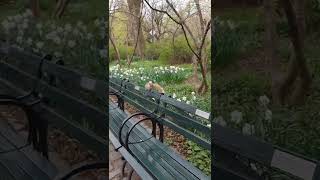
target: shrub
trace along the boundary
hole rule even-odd
[[[126,45],[120,45],[116,48],[118,48],[120,55],[120,59],[122,60],[127,59],[127,55],[129,55],[129,57],[131,57],[133,52],[133,47],[129,46],[128,48]],[[109,60],[112,61],[116,60],[116,56],[115,51],[112,45],[110,43],[109,45]]]
[[[186,41],[184,36],[181,35],[176,38],[175,41],[173,49],[173,55],[171,60],[170,58],[170,63],[173,64],[188,63],[192,62],[192,58],[193,54],[188,45]]]
[[[161,42],[156,42],[154,43],[150,43],[146,44],[145,57],[146,59],[150,59],[154,60],[155,59],[159,59],[160,55],[162,51],[162,46]]]
[[[162,49],[161,50],[159,58],[159,62],[160,61],[163,63],[168,64],[173,55],[173,50],[171,45],[169,44],[171,43],[163,43],[163,45],[158,49]]]
[[[240,37],[235,28],[230,26],[226,21],[215,21],[214,28],[216,29],[213,37],[214,45],[214,65],[219,66],[224,66],[228,65],[234,61],[235,57],[239,54],[240,46],[241,46],[240,41]],[[230,21],[227,22],[231,23]]]
[[[170,41],[164,41],[160,43],[160,47],[158,49],[160,50],[159,55],[159,60],[165,63],[170,64],[177,64],[188,63],[192,62],[192,57],[193,55],[191,51],[188,46],[184,36],[182,35],[175,38],[175,42],[173,46],[171,39]]]
[[[312,1],[308,1],[307,8],[309,10],[305,11],[307,12],[306,22],[309,29],[310,30],[317,30],[318,26],[319,28],[320,18],[320,1],[318,0],[310,0]]]

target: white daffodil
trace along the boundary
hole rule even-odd
[[[77,36],[78,35],[80,34],[79,30],[75,28],[73,31],[73,34]]]
[[[19,15],[14,16],[14,19],[18,24],[22,19],[23,18],[22,15],[18,14]]]
[[[44,45],[44,43],[42,42],[37,42],[36,45],[37,49],[42,49]]]
[[[71,32],[72,28],[71,24],[67,23],[65,26],[65,28],[64,28],[66,32]]]
[[[181,100],[182,99],[178,98],[177,101],[181,102]]]
[[[235,23],[229,20],[227,22],[228,27],[232,30],[235,29],[236,25],[235,27]]]
[[[272,111],[268,109],[265,111],[265,120],[269,121],[269,123],[272,119]]]
[[[18,35],[23,36],[24,35],[24,31],[21,29],[18,30]]]
[[[26,17],[31,17],[32,15],[32,11],[29,9],[27,9],[24,14],[25,14]]]
[[[259,97],[259,101],[261,105],[266,106],[268,105],[270,101],[268,97],[265,95]]]
[[[193,95],[191,96],[195,96],[195,92],[190,93]]]
[[[29,38],[27,39],[27,43],[30,47],[31,46],[33,41],[31,40],[33,39]]]
[[[87,39],[90,40],[93,38],[93,34],[92,33],[88,33],[87,35]]]
[[[94,22],[94,24],[96,27],[100,27],[100,23],[99,19],[96,19]]]
[[[77,24],[78,28],[79,27],[83,26],[83,22],[82,21],[78,21]]]
[[[211,128],[211,124],[207,124],[207,127]]]
[[[253,135],[255,133],[255,129],[254,126],[249,124],[250,123],[245,123],[242,129],[243,134],[248,135]]]
[[[214,122],[220,125],[225,127],[226,125],[227,127],[227,124],[225,120],[224,120],[222,116],[219,116],[215,118],[214,117],[213,122]]]
[[[172,97],[175,99],[177,97],[175,93],[174,92]]]
[[[54,42],[55,43],[58,45],[62,44],[61,43],[61,39],[57,36],[56,37],[55,36],[53,40]]]
[[[23,40],[22,36],[18,36],[16,39],[16,42],[20,44],[20,42],[21,44]]]
[[[28,23],[26,22],[25,21],[22,25],[23,30],[24,29],[27,29],[28,27]]]
[[[62,27],[58,27],[57,30],[57,31],[59,34],[63,32],[64,31]]]
[[[186,101],[187,99],[184,95],[182,98],[183,101]]]
[[[231,113],[231,121],[237,124],[239,124],[242,120],[242,113],[236,110],[232,112]]]
[[[58,57],[62,57],[63,56],[61,52],[56,51],[55,53],[54,51],[54,56]]]
[[[42,28],[43,25],[40,23],[38,23],[37,22],[36,27],[38,30]]]
[[[190,104],[190,101],[186,101],[186,104]]]
[[[1,24],[2,24],[3,28],[7,31],[9,31],[10,27],[10,25],[9,21],[5,20],[3,20]]]
[[[75,41],[71,40],[68,41],[68,46],[71,48],[75,47],[76,43]]]

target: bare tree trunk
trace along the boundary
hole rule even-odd
[[[272,96],[273,102],[276,104],[280,104],[282,100],[281,101],[282,96],[279,93],[280,75],[279,62],[279,58],[276,54],[276,49],[278,46],[276,27],[276,5],[274,1],[269,0],[265,0],[263,6],[264,6],[265,30],[265,56],[266,60],[270,65],[269,69],[269,73],[271,77],[272,82],[271,86]]]
[[[119,65],[120,65],[120,63],[121,57],[118,49],[116,45],[115,41],[111,32],[111,30],[108,31],[110,31],[109,34],[109,38],[112,45],[115,51],[116,55],[116,59]]]
[[[137,41],[137,47],[135,52],[133,52],[137,54],[142,58],[144,58],[144,54],[145,44],[144,38],[141,26],[141,11],[142,1],[140,0],[127,0],[128,5],[130,14],[128,14],[129,23],[130,41],[131,43],[129,44],[135,44]]]
[[[70,1],[71,0],[58,0],[56,1],[57,3],[54,10],[52,17],[57,18],[61,18],[63,14],[64,13],[66,8]]]
[[[303,11],[303,12],[297,12],[295,13],[295,11],[290,1],[291,0],[282,0],[283,7],[286,13],[287,18],[290,29],[290,35],[293,46],[294,47],[295,55],[296,66],[295,66],[298,71],[298,75],[300,76],[300,80],[296,89],[293,94],[292,98],[292,102],[295,104],[299,104],[303,103],[306,95],[310,88],[312,80],[311,75],[308,69],[306,61],[304,54],[304,35],[305,27],[304,23],[305,23],[304,17],[300,16],[304,16],[304,6],[301,8],[297,8],[297,10],[302,11]],[[299,13],[299,16],[295,15]]]
[[[127,52],[126,50],[127,62],[131,61],[130,60],[130,58],[128,50],[129,50],[129,25],[127,24],[126,28],[127,26],[126,31],[127,29],[126,33],[127,31],[126,38],[126,46]]]
[[[207,65],[203,63],[203,59],[202,52],[206,41],[206,37],[208,33],[208,32],[211,28],[211,20],[209,20],[207,24],[202,24],[205,22],[201,16],[198,17],[203,20],[201,25],[204,25],[203,29],[205,29],[205,30],[200,39],[201,42],[199,44],[199,39],[197,39],[185,21],[179,13],[175,8],[173,4],[168,0],[165,0],[168,5],[174,13],[178,18],[178,19],[175,18],[168,13],[168,11],[162,10],[157,9],[151,6],[149,2],[146,0],[144,0],[149,7],[153,10],[163,13],[164,13],[172,20],[181,27],[188,46],[189,48],[196,57],[197,62],[200,67],[202,78],[202,82],[198,90],[199,93],[203,94],[207,92],[208,88],[206,67]],[[188,35],[189,35],[196,47],[196,51],[194,49],[191,44],[190,44]],[[201,10],[200,6],[199,1],[195,0],[196,3],[198,3],[198,7],[197,11]]]
[[[31,9],[34,17],[39,17],[40,15],[40,13],[39,0],[30,0]]]
[[[198,65],[197,58],[194,54],[192,57],[193,72],[193,78],[191,78],[195,81],[199,81],[198,74]]]
[[[61,6],[59,12],[58,10],[57,17],[60,18],[61,18],[64,13],[66,8],[70,1],[71,0],[63,0],[63,2]]]

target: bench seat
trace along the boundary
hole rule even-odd
[[[153,175],[155,179],[163,179],[167,180],[172,179],[210,179],[204,173],[185,160],[179,155],[167,146],[154,138],[152,138],[142,143],[130,144],[129,146],[133,154],[143,166],[143,167]],[[123,120],[128,116],[126,113],[119,109],[115,103],[109,101],[109,127],[118,140],[118,132]],[[135,142],[149,138],[151,135],[147,130],[140,125],[137,125],[135,129],[132,132],[129,138],[129,142]],[[123,128],[122,135],[123,135],[122,140],[123,139],[130,126],[133,124],[134,118],[125,124],[127,125]]]
[[[22,149],[15,151],[0,154],[0,179],[9,180],[49,180],[54,179],[58,172],[55,166],[50,163],[47,159],[42,156],[37,152],[33,150],[32,146],[29,146]],[[10,150],[25,145],[26,139],[17,134],[5,121],[5,120],[0,118],[0,152]]]

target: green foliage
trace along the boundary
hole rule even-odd
[[[242,46],[240,36],[236,30],[231,28],[227,25],[226,25],[222,22],[216,22],[215,27],[215,32],[213,37],[214,45],[215,45],[214,50],[214,66],[221,66],[223,67],[228,65],[232,63],[240,52],[241,44]]]
[[[186,144],[188,152],[187,150],[188,155],[187,160],[191,162],[198,168],[204,172],[208,175],[211,174],[211,153],[207,150],[204,149],[200,147],[195,143],[191,141],[186,141],[188,142]]]
[[[192,52],[189,47],[186,41],[184,36],[182,35],[179,36],[175,38],[175,42],[173,48],[173,55],[170,60],[171,65],[172,64],[185,63],[191,63],[192,61],[192,56],[193,56]]]
[[[42,12],[43,11],[48,13],[48,14],[53,12],[54,8],[55,10],[55,5],[56,5],[55,1],[49,0],[40,0],[39,2],[39,6]]]
[[[188,46],[184,36],[182,35],[175,37],[175,42],[173,46],[172,41],[173,40],[164,40],[164,41],[160,43],[160,47],[158,48],[160,52],[159,60],[165,63],[170,64],[177,64],[190,63],[193,55],[192,52]]]
[[[146,45],[145,54],[145,58],[148,59],[154,60],[159,59],[160,55],[162,51],[163,45],[164,47],[163,43],[159,42],[154,42],[156,43],[147,43]]]
[[[310,0],[308,1],[307,2],[306,20],[307,26],[309,29],[310,30],[317,31],[319,27],[320,21],[320,1],[318,0]]]
[[[172,44],[168,43],[163,43],[163,46],[159,49],[161,49],[161,52],[159,57],[159,61],[164,62],[162,63],[169,64],[171,60],[171,59],[173,56],[173,51]]]
[[[122,60],[126,60],[127,58],[127,54],[131,59],[131,57],[133,53],[133,47],[129,46],[128,48],[126,45],[120,45],[116,48],[118,48],[120,55],[120,59]],[[116,60],[116,56],[115,51],[112,45],[110,43],[109,48],[109,61],[114,61]]]
[[[222,114],[226,115],[230,112],[234,110],[238,110],[242,112],[250,112],[256,108],[256,104],[252,105],[252,102],[256,102],[256,98],[264,94],[268,94],[269,86],[269,82],[264,77],[260,77],[255,74],[242,73],[238,74],[236,78],[227,79],[220,76],[216,76],[212,81],[215,88],[213,89],[214,107],[215,107],[213,111],[217,114],[223,115]]]

